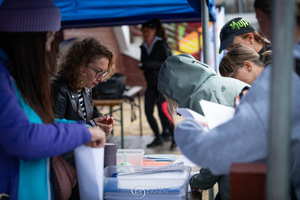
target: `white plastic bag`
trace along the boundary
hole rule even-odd
[[[78,181],[80,196],[80,200],[103,200],[103,178],[104,156],[104,148],[93,148],[86,146],[81,146],[76,148],[74,152],[75,152],[76,169],[77,171]]]

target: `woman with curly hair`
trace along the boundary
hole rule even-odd
[[[114,72],[114,59],[113,54],[109,49],[94,38],[90,37],[91,38],[86,38],[81,41],[77,40],[64,52],[61,55],[58,62],[58,70],[52,81],[52,92],[55,117],[60,119],[77,120],[84,120],[87,125],[94,126],[99,126],[107,134],[111,133],[113,126],[113,118],[111,117],[101,116],[96,110],[92,98],[92,88],[100,82],[102,82],[110,78]],[[71,151],[61,156],[67,161],[75,167],[74,153]],[[72,194],[72,199],[79,199],[78,187],[74,187]]]
[[[109,49],[94,38],[90,37],[82,40],[83,41],[75,41],[67,51],[60,56],[58,66],[58,71],[53,79],[52,90],[54,101],[54,109],[56,117],[61,119],[64,118],[70,120],[83,120],[88,124],[92,126],[100,126],[107,134],[111,132],[113,124],[113,119],[109,117],[99,116],[100,114],[94,110],[94,104],[92,100],[92,88],[100,82],[102,82],[110,78],[114,72],[114,59],[113,54]]]

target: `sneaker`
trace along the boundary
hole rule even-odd
[[[178,145],[174,142],[173,141],[170,147],[170,150],[172,150],[176,148],[177,146]]]
[[[165,141],[170,141],[171,139],[171,134],[169,133],[163,132],[161,135],[161,136],[164,142]]]
[[[163,144],[163,143],[162,139],[159,139],[155,138],[151,143],[147,145],[147,148],[158,146],[160,145],[161,147]]]

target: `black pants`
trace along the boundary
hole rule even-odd
[[[160,138],[160,135],[157,121],[154,116],[154,110],[155,104],[157,107],[159,116],[163,130],[163,132],[169,129],[169,132],[172,134],[174,129],[174,126],[163,111],[162,107],[162,103],[166,101],[162,94],[158,91],[156,87],[147,87],[145,94],[145,113],[149,124],[151,128],[154,133],[156,138]],[[173,125],[173,130],[170,130],[171,129]]]

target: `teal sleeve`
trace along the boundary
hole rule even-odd
[[[62,119],[55,118],[55,122],[62,123],[78,123],[76,121],[72,120],[68,120],[64,118]],[[88,127],[93,127],[87,124],[85,124],[87,128]]]

